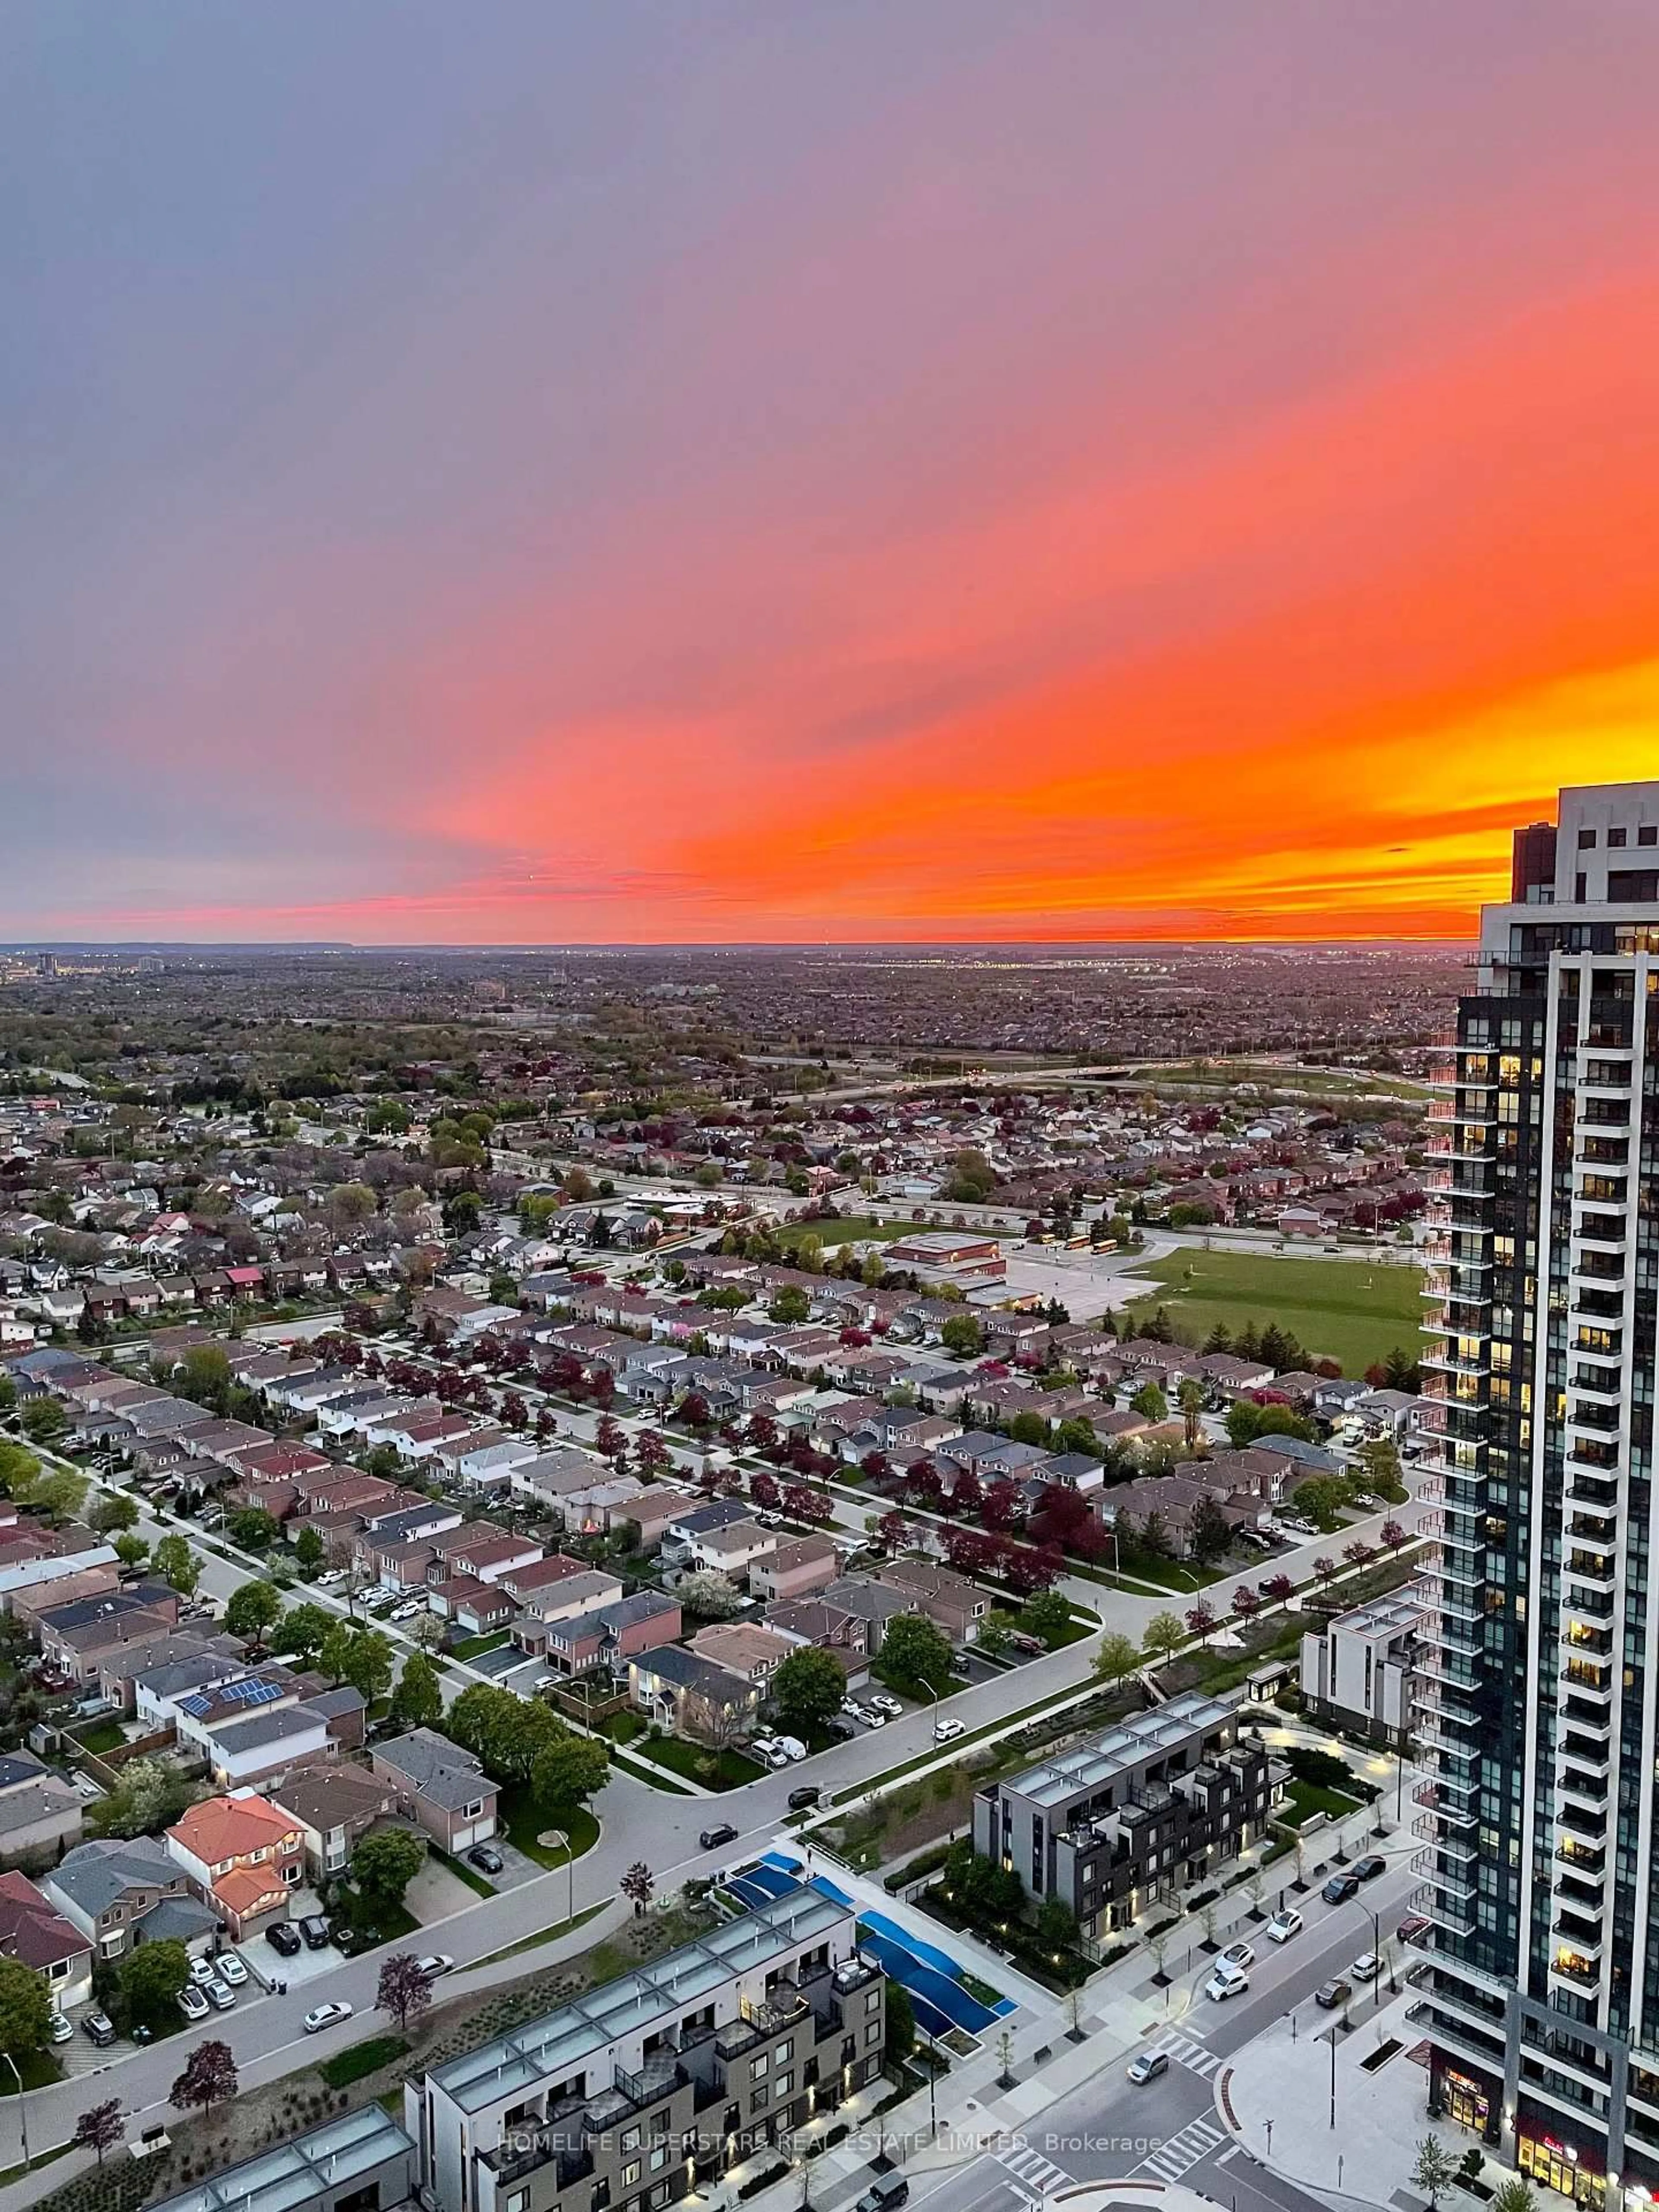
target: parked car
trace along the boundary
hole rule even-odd
[[[885,1692],[869,1693],[866,1701],[870,1705],[895,1717],[900,1716],[903,1711],[902,1705],[898,1699]]]
[[[873,1729],[884,1727],[889,1723],[890,1716],[885,1712],[872,1705],[866,1708],[861,1717],[866,1727]]]
[[[437,1979],[453,1970],[455,1962],[453,1955],[441,1953],[422,1955],[416,1960],[416,1966],[428,1982]]]
[[[205,1989],[206,1985],[216,1978],[216,1971],[215,1961],[204,1956],[198,1956],[191,1961],[189,1974],[191,1983],[198,1988]]]
[[[1212,2002],[1223,2002],[1245,1992],[1249,1988],[1249,1978],[1242,1967],[1219,1959],[1204,1986],[1203,1995]]]
[[[699,1838],[700,1847],[705,1850],[714,1850],[737,1839],[739,1831],[732,1823],[722,1823],[701,1832]]]
[[[1371,1854],[1362,1857],[1355,1863],[1352,1871],[1358,1881],[1364,1882],[1374,1880],[1387,1871],[1387,1862],[1382,1855]]]
[[[82,2030],[98,2048],[108,2048],[117,2040],[114,2026],[106,2014],[100,2011],[94,2011],[84,2016],[81,2023]]]
[[[1324,1885],[1321,1893],[1325,1902],[1334,1905],[1340,1904],[1349,1900],[1358,1893],[1360,1885],[1358,1876],[1351,1871],[1334,1875]]]
[[[187,2020],[194,2023],[209,2019],[211,2008],[202,1990],[187,1982],[179,1991],[178,2000],[180,2010]]]
[[[500,1851],[488,1843],[473,1846],[466,1854],[467,1862],[481,1871],[492,1875],[501,1874],[504,1869],[504,1860]]]
[[[1357,1982],[1367,1984],[1376,1981],[1382,1972],[1383,1963],[1380,1956],[1374,1953],[1368,1952],[1359,1955],[1351,1965],[1349,1972]]]
[[[1410,1914],[1401,1920],[1395,1930],[1397,1940],[1403,1943],[1416,1945],[1420,1943],[1433,1924],[1428,1916],[1421,1914]]]
[[[1302,1916],[1293,1908],[1286,1907],[1274,1913],[1267,1923],[1266,1932],[1269,1939],[1279,1945],[1287,1942],[1301,1933],[1304,1924]]]
[[[794,1811],[806,1809],[817,1804],[821,1794],[819,1785],[807,1784],[792,1790],[788,1794],[787,1803],[788,1809]]]
[[[894,2212],[908,2200],[909,2191],[908,2177],[901,2171],[896,2169],[878,2176],[869,2189],[857,2201],[854,2212]]]
[[[71,2023],[60,2013],[53,2011],[49,2017],[49,2032],[51,2042],[55,2045],[60,2045],[72,2040],[75,2030]]]
[[[304,2016],[303,2027],[306,2033],[318,2033],[352,2016],[354,2008],[349,2002],[337,2001],[319,2005]]]
[[[287,1958],[295,1956],[301,1949],[301,1938],[291,1922],[275,1923],[264,1931],[266,1942],[282,1956]]]
[[[1336,2009],[1347,2002],[1352,1993],[1351,1983],[1340,1977],[1334,1977],[1322,1985],[1315,1993],[1315,2002],[1322,2009]]]
[[[781,1735],[775,1741],[775,1748],[784,1755],[787,1761],[793,1763],[805,1759],[808,1755],[807,1747],[803,1741],[791,1735]]]
[[[225,1952],[217,1955],[213,1961],[220,1979],[234,1988],[240,1987],[246,1982],[248,1978],[247,1967],[235,1952]]]
[[[215,1977],[205,1985],[204,1993],[213,2008],[222,2011],[231,2009],[236,2002],[234,1993],[224,1982]]]
[[[1227,1945],[1220,1954],[1221,1960],[1246,1970],[1255,1963],[1255,1954],[1253,1948],[1247,1941],[1240,1940]]]
[[[1166,2050],[1139,2051],[1127,2069],[1127,2078],[1132,2084],[1143,2085],[1158,2078],[1167,2072],[1170,2059]]]
[[[313,1915],[301,1918],[298,1924],[299,1931],[306,1947],[310,1949],[317,1950],[327,1948],[331,1938],[326,1920],[321,1915]]]
[[[933,1732],[934,1741],[942,1743],[952,1741],[964,1733],[964,1723],[959,1719],[949,1716],[936,1721]]]

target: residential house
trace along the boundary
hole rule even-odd
[[[306,1770],[291,1776],[270,1790],[271,1803],[297,1823],[302,1832],[308,1877],[316,1885],[345,1871],[356,1845],[376,1824],[397,1816],[399,1787],[391,1778],[379,1778],[361,1767],[343,1765],[325,1771]]]
[[[94,1954],[88,1937],[58,1911],[25,1874],[15,1869],[0,1873],[0,1954],[35,1970],[46,1984],[54,2011],[61,2014],[91,1999]]]
[[[304,1880],[303,1837],[296,1821],[252,1790],[210,1797],[189,1810],[165,1833],[168,1850],[185,1873],[194,1896],[216,1911],[234,1941],[240,1942],[276,1917],[288,1917],[292,1893]]]
[[[904,1557],[885,1562],[875,1571],[875,1581],[909,1599],[912,1610],[921,1612],[938,1625],[955,1645],[973,1641],[992,1604],[986,1591],[951,1569],[932,1561]]]
[[[398,1817],[419,1826],[433,1842],[452,1856],[489,1838],[497,1832],[497,1790],[476,1758],[430,1729],[420,1729],[371,1747],[371,1771],[377,1779],[387,1781],[396,1789]]]
[[[76,1788],[27,1751],[0,1753],[0,1863],[9,1866],[38,1866],[54,1863],[62,1850],[78,1842],[82,1830],[82,1800]]]
[[[836,1544],[828,1536],[814,1534],[781,1540],[772,1553],[754,1560],[749,1569],[750,1594],[763,1602],[811,1596],[823,1590],[840,1573],[840,1553]]]
[[[191,1949],[206,1948],[220,1930],[219,1915],[192,1895],[187,1874],[161,1839],[143,1835],[131,1840],[95,1839],[79,1844],[41,1883],[42,1891],[69,1921],[89,1940],[98,1961],[112,1961],[143,1941],[180,1940]]]
[[[743,1677],[673,1643],[628,1662],[629,1698],[635,1706],[672,1733],[689,1741],[716,1747],[736,1742],[750,1732],[762,1700],[758,1686]]]

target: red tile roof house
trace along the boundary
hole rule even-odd
[[[302,1885],[305,1875],[304,1836],[299,1822],[262,1796],[251,1792],[211,1798],[191,1808],[165,1835],[169,1853],[185,1871],[193,1893],[219,1913],[228,1930],[237,1942],[275,1918],[289,1917],[292,1893]]]
[[[0,1874],[0,1954],[34,1969],[45,1981],[55,2011],[60,2013],[89,2000],[92,1994],[93,1951],[89,1938],[61,1915],[26,1875],[15,1869]]]

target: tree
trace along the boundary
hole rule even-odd
[[[386,1695],[392,1683],[395,1663],[395,1651],[390,1640],[380,1630],[360,1629],[352,1636],[348,1650],[343,1679],[359,1692],[369,1705]]]
[[[1346,1484],[1337,1476],[1316,1476],[1300,1484],[1293,1494],[1297,1510],[1312,1521],[1322,1533],[1330,1533],[1340,1526],[1341,1510],[1350,1503]]]
[[[0,1487],[19,1504],[26,1504],[33,1494],[33,1489],[41,1473],[41,1462],[36,1455],[20,1444],[0,1437]]]
[[[278,1525],[272,1515],[263,1507],[252,1506],[239,1509],[230,1513],[225,1522],[226,1534],[232,1544],[242,1550],[262,1553],[270,1549],[279,1534]]]
[[[705,1620],[725,1620],[734,1617],[742,1606],[742,1593],[731,1577],[715,1569],[701,1569],[684,1577],[677,1587],[677,1593],[685,1608]]]
[[[1367,1441],[1360,1446],[1357,1456],[1362,1474],[1361,1486],[1369,1493],[1394,1504],[1403,1503],[1407,1496],[1400,1453],[1392,1436]]]
[[[1188,1540],[1193,1555],[1203,1565],[1211,1565],[1224,1557],[1232,1542],[1232,1530],[1218,1502],[1209,1495],[1200,1496],[1193,1507],[1189,1521]]]
[[[307,1577],[313,1576],[325,1563],[326,1549],[320,1530],[308,1522],[300,1532],[294,1543],[293,1549],[296,1564]]]
[[[1179,1385],[1177,1398],[1183,1421],[1185,1442],[1188,1451],[1196,1451],[1202,1435],[1201,1419],[1205,1400],[1204,1385],[1195,1377],[1188,1376]]]
[[[20,1418],[21,1428],[32,1443],[48,1445],[64,1435],[69,1423],[64,1407],[54,1399],[43,1397],[31,1400],[23,1407]]]
[[[786,1656],[775,1671],[770,1691],[781,1722],[790,1733],[806,1738],[822,1729],[836,1713],[847,1692],[847,1678],[842,1664],[832,1652],[812,1645],[802,1645]]]
[[[1337,1572],[1335,1562],[1327,1556],[1318,1556],[1312,1561],[1313,1571],[1322,1584],[1328,1584]]]
[[[776,1292],[769,1308],[769,1316],[775,1322],[792,1325],[804,1322],[810,1317],[811,1304],[807,1291],[798,1285],[786,1285]]]
[[[115,1537],[113,1547],[118,1561],[124,1568],[135,1569],[142,1566],[149,1558],[149,1546],[146,1540],[131,1533],[124,1533]]]
[[[248,1643],[260,1645],[282,1618],[283,1608],[282,1593],[270,1582],[257,1580],[241,1583],[227,1601],[223,1626],[230,1635]]]
[[[392,1693],[390,1717],[398,1729],[435,1728],[441,1718],[443,1707],[440,1680],[433,1661],[417,1651],[406,1658],[398,1680]]]
[[[143,1834],[156,1834],[177,1820],[192,1801],[191,1785],[177,1770],[153,1759],[139,1758],[121,1767],[116,1785],[102,1798],[94,1800],[87,1809],[88,1826],[101,1834],[127,1839]]]
[[[1036,1925],[1039,1942],[1050,1952],[1062,1951],[1075,1946],[1078,1939],[1078,1925],[1074,1916],[1058,1897],[1049,1897],[1038,1907]]]
[[[1382,1544],[1391,1553],[1395,1553],[1407,1541],[1407,1530],[1396,1520],[1391,1518],[1384,1522],[1380,1532]]]
[[[52,2004],[45,1980],[32,1968],[14,1959],[0,1958],[0,2049],[18,2060],[41,2049],[48,2041]]]
[[[531,1790],[538,1803],[547,1808],[578,1807],[605,1785],[609,1771],[609,1755],[605,1742],[563,1729],[538,1754],[531,1773]]]
[[[1201,1599],[1186,1614],[1186,1626],[1190,1632],[1198,1638],[1201,1645],[1207,1644],[1208,1636],[1213,1632],[1218,1625],[1218,1618],[1212,1608]]]
[[[302,1601],[295,1605],[283,1616],[270,1640],[273,1649],[307,1667],[314,1663],[333,1626],[336,1616],[314,1602]]]
[[[1155,1614],[1148,1620],[1143,1632],[1142,1648],[1148,1656],[1157,1658],[1169,1658],[1186,1642],[1187,1632],[1180,1618],[1172,1612],[1164,1611]]]
[[[1427,2197],[1432,2211],[1437,2207],[1440,2195],[1450,2186],[1456,2175],[1456,2166],[1450,2154],[1435,2136],[1426,2136],[1415,2145],[1416,2157],[1411,2175],[1412,2185]]]
[[[1149,1381],[1136,1392],[1130,1401],[1131,1409],[1152,1423],[1162,1423],[1168,1416],[1168,1404],[1164,1391],[1156,1381]]]
[[[125,2108],[119,2098],[109,2100],[88,2108],[78,2117],[72,2138],[75,2147],[94,2148],[100,2167],[103,2163],[106,2153],[123,2140],[125,2130]]]
[[[1138,1673],[1142,1662],[1142,1653],[1131,1638],[1120,1632],[1111,1632],[1103,1636],[1095,1656],[1094,1669],[1097,1676],[1108,1685],[1115,1685]]]
[[[654,1878],[648,1865],[641,1860],[629,1865],[620,1880],[618,1891],[632,1902],[636,1917],[643,1914],[651,1901],[654,1890]]]
[[[1516,2174],[1508,2177],[1493,2190],[1489,2203],[1489,2212],[1535,2212],[1536,2201],[1533,2189],[1521,2175]]]
[[[239,2080],[234,2057],[228,2046],[221,2040],[209,2040],[197,2046],[170,2090],[169,2101],[180,2111],[197,2106],[206,2112],[216,2103],[237,2096]]]
[[[373,1829],[358,1842],[350,1858],[350,1874],[362,1895],[389,1912],[400,1906],[406,1889],[425,1863],[426,1849],[423,1839],[404,1827],[390,1826]]]
[[[403,1952],[389,1954],[382,1962],[377,1984],[376,2006],[397,2020],[400,2033],[406,2033],[411,2022],[426,2012],[432,2002],[431,1984],[414,1954]]]
[[[69,1469],[48,1468],[34,1483],[32,1502],[34,1509],[56,1524],[74,1519],[83,1507],[88,1486],[88,1479]]]
[[[177,1997],[189,1978],[189,1955],[182,1941],[165,1940],[143,1942],[121,1959],[117,1973],[128,2022],[155,2027],[173,2021]]]
[[[881,1649],[872,1669],[889,1686],[919,1697],[926,1687],[937,1694],[949,1686],[952,1646],[942,1630],[930,1619],[922,1614],[899,1613],[888,1622]]]
[[[104,1494],[92,1507],[87,1516],[87,1526],[96,1533],[112,1535],[135,1528],[139,1517],[137,1504],[131,1498],[124,1494]]]
[[[336,1618],[331,1620],[317,1652],[316,1665],[337,1685],[345,1680],[350,1662],[350,1652],[356,1631],[351,1622]]]
[[[1233,1591],[1231,1601],[1231,1610],[1239,1620],[1248,1622],[1260,1611],[1262,1601],[1255,1589],[1247,1583],[1242,1583]]]
[[[972,1314],[951,1315],[940,1328],[940,1341],[945,1349],[961,1358],[978,1357],[984,1350],[984,1334],[981,1324]]]
[[[185,1536],[172,1533],[156,1540],[152,1557],[152,1568],[179,1596],[192,1596],[200,1580],[201,1563]]]
[[[1073,1622],[1070,1601],[1053,1589],[1036,1593],[1024,1602],[1019,1615],[1020,1630],[1040,1639],[1048,1649],[1054,1649],[1065,1637]]]
[[[884,1998],[884,2049],[887,2060],[896,2064],[905,2059],[915,2047],[916,2032],[914,2008],[908,1990],[894,1978],[886,1982]]]

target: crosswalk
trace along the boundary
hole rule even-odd
[[[1201,2044],[1177,2032],[1168,2030],[1151,2049],[1166,2052],[1174,2063],[1204,2078],[1212,2077],[1222,2062],[1218,2055]]]
[[[1034,2191],[1036,2198],[1045,2197],[1060,2187],[1073,2184],[1075,2177],[1035,2150],[1018,2137],[1012,2143],[997,2154],[997,2161],[1029,2192]]]
[[[1197,2118],[1145,2159],[1137,2172],[1146,2171],[1167,2183],[1175,2183],[1227,2138],[1223,2128],[1209,2118]]]

